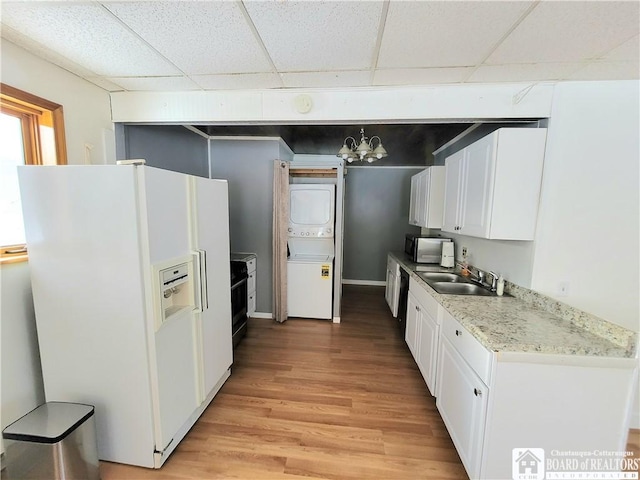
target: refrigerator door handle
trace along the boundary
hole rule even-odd
[[[209,309],[208,302],[207,266],[206,251],[197,249],[194,253],[195,261],[195,269],[196,284],[194,287],[194,293],[197,313]]]

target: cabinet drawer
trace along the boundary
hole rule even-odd
[[[442,308],[438,302],[428,292],[425,288],[420,285],[417,281],[412,278],[410,278],[409,288],[418,301],[437,324],[440,324],[442,319]]]
[[[255,272],[256,268],[256,258],[254,258],[246,262],[247,269],[248,273]]]
[[[255,271],[248,273],[247,288],[247,292],[252,293],[250,292],[255,292],[256,288],[256,273]]]
[[[442,334],[448,339],[458,352],[482,380],[485,384],[489,385],[493,358],[493,354],[476,340],[471,333],[467,330],[447,311],[443,311]]]

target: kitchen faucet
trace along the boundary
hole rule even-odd
[[[474,269],[478,272],[474,276],[473,272],[470,279],[484,287],[488,288],[492,291],[495,292],[497,288],[498,275],[492,271],[488,271],[486,272],[479,269]],[[491,276],[491,284],[485,283],[485,278],[486,280],[487,275]]]
[[[491,281],[491,291],[496,291],[497,287],[498,278],[499,276],[495,273],[492,271],[488,271],[490,272],[486,272],[489,276],[490,274],[492,278]]]

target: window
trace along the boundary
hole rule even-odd
[[[0,153],[0,216],[2,223],[0,230],[0,263],[25,260],[27,256],[18,182],[17,165],[53,165],[66,164],[66,147],[64,131],[63,108],[59,105],[4,84],[0,84]]]

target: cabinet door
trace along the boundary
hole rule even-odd
[[[419,185],[419,179],[418,175],[411,176],[411,192],[410,199],[409,220],[409,224],[417,225],[417,209],[418,205]]]
[[[392,271],[392,270],[388,268],[386,274],[386,279],[385,298],[388,305],[393,313],[394,285],[395,287],[395,276]]]
[[[435,396],[436,365],[437,361],[438,333],[438,326],[434,318],[432,318],[424,307],[419,306],[419,314],[418,319],[419,325],[418,330],[418,354],[417,363],[424,378],[430,393]]]
[[[439,371],[438,376],[436,398],[436,404],[464,466],[470,478],[478,478],[480,470],[488,397],[489,392],[486,386],[458,353],[446,338],[442,337],[440,345],[440,350],[438,366]]]
[[[463,196],[462,183],[464,171],[464,149],[448,157],[445,161],[446,170],[445,171],[445,182],[444,209],[442,230],[457,233],[459,229],[459,219],[460,201]]]
[[[490,215],[492,205],[495,163],[495,134],[483,138],[466,148],[465,168],[466,170],[462,187],[464,194],[460,211],[459,233],[474,236],[489,237]]]
[[[417,359],[418,355],[418,343],[417,345],[418,334],[417,330],[419,325],[418,320],[419,311],[418,308],[418,304],[414,296],[409,291],[407,303],[406,326],[405,340],[414,358]]]
[[[428,170],[425,170],[418,175],[417,188],[418,186],[416,214],[417,225],[426,228],[428,225],[428,207],[427,203],[428,193],[428,185],[430,176]]]

